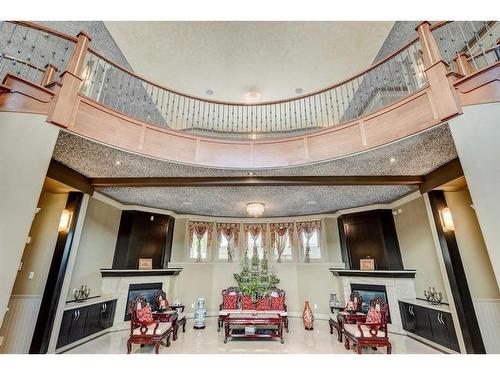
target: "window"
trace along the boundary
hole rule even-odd
[[[257,251],[258,253],[259,259],[263,259],[263,252],[264,250],[262,244],[262,233],[259,233],[259,234],[255,241],[250,233],[247,233],[247,254],[249,258],[251,258],[253,254],[254,244],[255,243],[257,247]]]
[[[316,230],[314,230],[312,235],[309,240],[310,255],[310,259],[321,259],[321,255],[320,240],[319,232],[316,228]],[[304,246],[304,253],[305,251],[305,244],[307,243],[307,239],[305,234],[303,231],[302,235],[302,239]]]
[[[281,256],[281,260],[292,260],[293,256],[291,243],[290,232],[287,230],[284,236],[286,240],[286,243],[285,248]],[[278,247],[278,242],[276,239],[275,250],[274,248],[275,254],[275,258],[277,259],[278,258],[277,245]],[[276,237],[278,237],[278,234],[276,234]]]
[[[200,251],[201,255],[200,259],[207,259],[207,250],[208,234],[206,231],[200,240],[196,235],[193,235],[192,246],[191,244],[190,253],[190,259],[197,259],[198,257],[198,244]]]
[[[228,259],[228,249],[229,243],[225,236],[221,235],[220,238],[218,255],[218,259]],[[232,239],[231,242],[233,242]]]

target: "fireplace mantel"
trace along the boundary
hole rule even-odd
[[[352,276],[356,277],[395,278],[409,278],[414,279],[415,277],[416,270],[364,270],[342,269],[330,268],[330,270],[335,276],[346,277],[344,276],[352,277]]]
[[[122,277],[155,276],[177,276],[182,270],[182,268],[167,268],[163,269],[142,270],[126,269],[101,269],[101,274],[103,278],[110,277],[117,277],[124,278]]]

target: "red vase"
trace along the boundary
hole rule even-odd
[[[313,327],[314,317],[308,301],[305,301],[304,309],[302,317],[304,326],[306,330],[313,330]]]

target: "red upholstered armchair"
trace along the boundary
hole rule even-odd
[[[387,354],[391,354],[392,346],[388,338],[387,326],[388,314],[388,305],[380,298],[375,298],[370,301],[370,307],[365,322],[358,322],[354,324],[343,324],[344,344],[346,349],[350,351],[350,344],[355,344],[357,353],[361,355],[361,347],[386,347]]]
[[[338,341],[342,343],[342,328],[343,324],[350,324],[355,323],[359,321],[364,321],[364,315],[358,315],[361,311],[363,301],[362,297],[359,292],[355,291],[351,293],[349,300],[344,308],[337,309],[338,312],[335,311],[335,308],[331,307],[331,314],[329,320],[330,334],[334,334],[333,333],[334,328],[337,331]]]
[[[147,303],[145,298],[142,296],[138,296],[130,303],[131,321],[131,326],[130,335],[127,344],[127,353],[130,354],[132,346],[132,344],[147,345],[155,345],[155,353],[159,355],[159,348],[160,344],[170,346],[170,337],[172,330],[172,326],[171,322],[161,322],[158,320],[153,319],[151,308]]]
[[[221,291],[222,296],[222,302],[219,306],[219,311],[226,310],[238,310],[240,307],[240,292],[238,288],[234,287],[230,287]],[[219,332],[223,324],[224,319],[223,315],[219,314],[218,323],[218,327],[217,331]]]

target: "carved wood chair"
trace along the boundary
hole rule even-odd
[[[165,292],[160,289],[155,293],[154,300],[156,311],[152,314],[161,321],[171,322],[173,327],[173,340],[175,341],[178,336],[178,330],[182,325],[182,332],[185,332],[185,328],[187,320],[186,315],[184,312],[185,306],[183,305],[175,306],[169,305],[167,297]],[[176,312],[171,314],[170,312]]]
[[[130,303],[131,321],[131,326],[130,335],[127,344],[127,354],[131,353],[132,344],[138,344],[142,346],[147,345],[155,345],[155,353],[159,355],[159,346],[161,345],[170,346],[170,337],[172,330],[172,326],[171,322],[161,322],[158,320],[145,320],[141,318],[141,309],[147,308],[147,300],[142,296],[138,296]]]
[[[357,354],[361,354],[362,347],[370,347],[374,348],[379,347],[386,347],[387,354],[391,354],[392,346],[388,338],[387,326],[388,314],[388,306],[381,298],[375,297],[370,302],[370,308],[365,322],[358,322],[354,324],[343,324],[344,345],[347,350],[350,350],[350,345],[351,343],[355,345]]]
[[[364,320],[364,316],[356,316],[351,313],[359,313],[361,310],[363,301],[362,297],[359,292],[355,291],[350,294],[349,300],[344,308],[337,309],[337,311],[331,306],[331,314],[329,320],[330,334],[334,334],[333,333],[334,328],[337,332],[337,338],[339,342],[342,342],[342,326],[344,323],[351,324],[356,323]],[[352,312],[347,311],[348,306],[353,308]]]
[[[284,290],[277,288],[272,288],[270,291],[270,297],[282,297],[283,299],[283,310],[286,314],[282,316],[283,324],[285,329],[288,334],[289,331],[289,322],[287,312],[287,306],[285,302],[286,298],[286,293]]]
[[[220,313],[224,308],[224,302],[225,296],[236,296],[236,309],[240,308],[240,297],[241,297],[239,289],[236,287],[229,287],[229,288],[222,290],[221,295],[222,293],[222,298],[223,302],[219,305],[219,313],[217,331],[220,332],[220,330],[223,326],[225,315]]]

